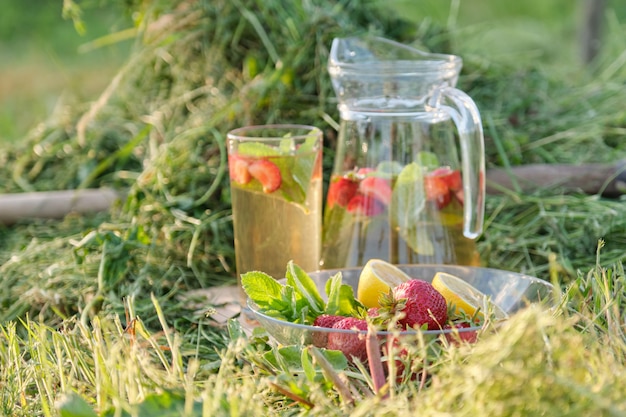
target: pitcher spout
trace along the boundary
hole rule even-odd
[[[394,41],[374,36],[338,38],[333,40],[328,65],[328,69],[338,100],[342,103],[356,100],[378,98],[419,100],[430,93],[435,88],[439,88],[443,85],[455,87],[462,65],[462,59],[454,55],[428,53]]]

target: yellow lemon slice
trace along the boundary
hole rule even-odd
[[[366,264],[362,270],[359,279],[357,289],[357,299],[368,308],[375,307],[379,307],[379,299],[382,294],[388,294],[391,288],[411,279],[407,274],[394,265],[379,259],[371,259]]]
[[[470,317],[474,316],[478,310],[478,316],[483,317],[483,311],[488,304],[486,303],[487,299],[486,295],[467,282],[453,275],[443,272],[439,272],[435,274],[432,283],[433,287],[442,294],[446,301],[453,309],[450,313],[454,315],[460,316],[464,314]],[[497,320],[506,318],[507,314],[499,307],[493,303],[489,303],[494,315]]]

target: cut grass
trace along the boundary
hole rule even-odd
[[[230,323],[230,336],[217,332],[206,319],[200,320],[195,330],[185,334],[177,332],[164,318],[159,304],[154,298],[151,314],[159,318],[161,329],[149,331],[135,314],[132,301],[128,302],[128,320],[122,323],[117,316],[99,316],[86,325],[72,319],[55,328],[32,320],[0,326],[1,395],[0,408],[4,414],[13,416],[56,415],[81,406],[85,411],[74,416],[114,415],[114,410],[135,416],[164,415],[211,416],[222,415],[291,415],[311,411],[317,415],[410,416],[418,405],[422,416],[450,413],[457,415],[559,415],[564,411],[573,416],[600,415],[622,415],[626,410],[626,402],[622,394],[626,386],[626,340],[622,326],[626,304],[623,267],[619,264],[612,268],[597,267],[578,277],[554,311],[531,307],[511,317],[507,323],[484,333],[478,343],[471,345],[437,345],[411,341],[406,351],[418,364],[427,362],[428,380],[391,384],[387,401],[372,394],[367,371],[335,364],[322,371],[323,357],[305,349],[294,358],[283,348],[267,343],[262,333],[244,337],[237,322]],[[341,390],[350,389],[350,402]]]

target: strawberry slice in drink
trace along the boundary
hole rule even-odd
[[[358,192],[349,202],[346,209],[350,213],[357,216],[364,216],[371,217],[376,216],[382,214],[385,210],[386,206],[381,202],[377,199],[372,197],[366,196]]]
[[[449,189],[455,192],[462,189],[462,179],[461,174],[459,170],[454,170],[447,166],[446,166],[435,169],[427,175],[431,177],[436,177],[440,179],[445,182]]]
[[[382,214],[391,201],[392,195],[392,190],[388,180],[377,177],[372,176],[363,178],[358,184],[358,192],[348,201],[347,210],[351,214],[371,217]]]
[[[231,180],[239,184],[243,185],[247,184],[251,181],[252,177],[248,171],[249,163],[250,162],[245,159],[235,155],[229,155],[229,173]]]
[[[392,190],[389,181],[385,179],[377,177],[372,176],[364,178],[360,183],[359,186],[359,192],[365,196],[376,199],[377,200],[386,206],[391,202],[392,194]]]
[[[248,170],[251,176],[260,182],[265,193],[271,193],[277,190],[281,186],[282,178],[279,168],[272,162],[266,159],[260,159],[254,161],[249,165]]]
[[[424,184],[426,199],[434,203],[438,209],[442,209],[447,206],[450,202],[451,198],[450,190],[448,186],[445,181],[441,178],[436,176],[429,176],[424,177]]]
[[[359,182],[347,177],[340,177],[332,179],[331,181],[327,195],[327,206],[331,209],[334,205],[338,205],[341,207],[346,207],[351,199],[353,198],[357,191],[359,186]]]

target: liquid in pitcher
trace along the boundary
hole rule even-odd
[[[338,268],[364,265],[370,258],[382,258],[396,264],[439,264],[480,265],[480,260],[475,241],[463,236],[463,195],[460,172],[447,167],[440,167],[423,175],[423,181],[419,182],[423,174],[399,176],[388,179],[377,175],[377,171],[366,169],[346,172],[342,175],[333,175],[330,182],[324,219],[323,244],[323,268]],[[408,165],[404,169],[410,171],[422,170],[418,165]]]
[[[340,134],[344,139],[338,150],[336,166],[330,179],[324,214],[322,245],[322,268],[362,267],[369,259],[380,258],[396,264],[441,264],[480,265],[480,258],[475,241],[464,236],[464,191],[459,159],[455,144],[458,139],[454,134],[450,119],[436,118],[423,114],[405,114],[393,117],[393,123],[371,114],[365,119],[362,112],[346,116]],[[362,132],[365,124],[371,133],[365,136],[353,132]]]

